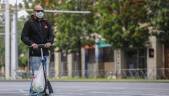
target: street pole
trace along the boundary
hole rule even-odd
[[[98,72],[99,74],[99,49],[98,42],[99,44],[99,39],[96,35],[95,44],[95,64],[94,68],[95,76],[93,77],[97,78],[99,76]]]
[[[10,78],[10,36],[9,38],[10,32],[10,25],[9,10],[9,1],[8,0],[4,0],[5,4],[5,78],[8,79]]]
[[[11,75],[12,79],[16,79],[16,70],[18,63],[18,54],[17,56],[18,52],[17,48],[18,50],[17,45],[17,0],[16,0],[15,9],[13,12],[13,14],[12,19],[13,19],[12,23],[11,27],[12,25],[11,39]]]

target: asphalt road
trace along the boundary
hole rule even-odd
[[[131,83],[123,82],[52,82],[52,83],[54,90],[55,95],[53,96],[169,96],[169,83],[143,83],[133,82],[135,83],[129,82]],[[30,84],[29,82],[0,82],[0,96],[28,96],[28,92]]]

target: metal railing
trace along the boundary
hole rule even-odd
[[[67,77],[72,78],[76,77],[77,79],[77,77],[82,78],[95,78],[112,79],[141,79],[146,80],[150,78],[149,76],[155,76],[156,79],[161,80],[163,79],[168,80],[169,78],[169,68],[157,68],[157,70],[155,71],[152,69],[147,71],[147,69],[145,68],[138,68],[136,69],[121,69],[121,70],[120,74],[118,74],[114,71],[110,71],[100,70],[96,72],[97,71],[91,70],[72,70],[71,72],[65,71],[61,70],[63,71],[57,72],[59,73],[52,71],[54,72],[49,72],[49,77],[54,79],[55,78],[60,78],[65,77],[63,78]],[[31,79],[32,75],[32,73],[27,71],[16,71],[16,79]],[[4,74],[0,74],[0,78],[4,77]]]

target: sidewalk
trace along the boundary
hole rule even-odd
[[[110,79],[112,80],[104,79],[50,79],[51,82],[134,82],[132,83],[137,82],[150,83],[150,82],[153,83],[151,82],[156,83],[169,83],[169,80],[151,80],[137,79],[118,79],[114,80]],[[0,82],[29,82],[32,80],[0,80]]]

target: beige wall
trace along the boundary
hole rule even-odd
[[[60,77],[61,67],[61,53],[59,52],[55,52],[55,57],[54,61],[55,67],[55,77],[58,78]]]
[[[121,78],[122,72],[121,74],[122,65],[124,65],[124,60],[125,62],[124,57],[124,50],[120,49],[115,49],[114,52],[114,58],[115,70],[117,78]]]
[[[156,79],[156,75],[157,61],[156,62],[157,58],[157,38],[155,36],[151,36],[149,37],[150,45],[151,45],[150,48],[152,48],[154,51],[154,57],[149,57],[149,49],[148,47],[147,54],[148,52],[147,57],[147,73],[148,79]]]
[[[114,73],[115,72],[114,68],[115,70],[114,62],[105,62],[104,65],[104,70],[107,72],[113,72]]]

